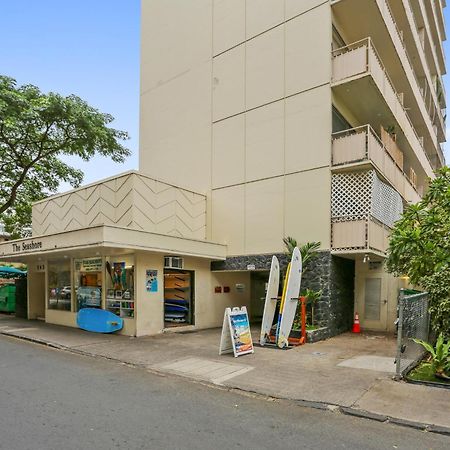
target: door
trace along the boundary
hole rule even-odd
[[[388,295],[388,286],[387,279],[381,274],[375,274],[371,275],[365,274],[358,279],[356,285],[357,290],[356,313],[358,311],[362,329],[366,329],[380,331],[387,331],[387,317]]]
[[[262,272],[251,272],[251,293],[250,312],[251,320],[258,322],[262,321],[262,319],[264,308],[267,285],[269,277],[269,271]]]

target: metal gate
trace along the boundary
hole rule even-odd
[[[425,352],[423,347],[413,341],[414,338],[421,339],[425,341],[429,341],[429,333],[430,323],[428,309],[428,293],[419,292],[405,289],[401,289],[399,294],[398,303],[398,326],[397,343],[396,366],[396,379],[400,379],[406,373],[422,358]]]

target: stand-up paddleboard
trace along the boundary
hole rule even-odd
[[[102,333],[111,333],[119,330],[123,328],[123,319],[109,311],[95,308],[81,308],[77,315],[77,323],[80,328],[87,331]]]
[[[293,252],[289,270],[288,273],[287,285],[283,303],[280,307],[280,326],[278,327],[277,342],[278,347],[283,348],[288,347],[288,340],[292,327],[297,307],[300,290],[302,270],[302,259],[299,249],[296,247]]]
[[[280,303],[277,321],[276,328],[275,338],[275,342],[278,342],[279,331],[281,322],[283,308],[285,300],[286,291],[290,273],[290,269],[291,263],[288,263],[287,269],[286,271],[286,275],[283,286],[282,295]]]
[[[275,315],[277,299],[279,287],[280,269],[278,258],[273,255],[267,289],[263,314],[260,337],[260,345],[264,345],[268,339]]]

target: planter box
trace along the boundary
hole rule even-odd
[[[330,337],[330,331],[328,327],[323,327],[313,330],[307,330],[307,343],[314,343],[319,341],[324,340]]]

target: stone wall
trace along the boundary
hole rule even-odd
[[[350,329],[353,321],[354,301],[354,282],[355,270],[354,261],[334,256],[328,251],[321,251],[317,256],[311,260],[302,277],[302,289],[322,290],[322,297],[316,302],[314,317],[316,326],[327,329],[320,334],[323,339],[342,333]],[[256,270],[270,270],[272,255],[246,255],[228,258],[224,261],[211,262],[211,271],[247,271],[247,265],[254,265]],[[284,254],[277,254],[282,271],[286,270],[289,258]]]

